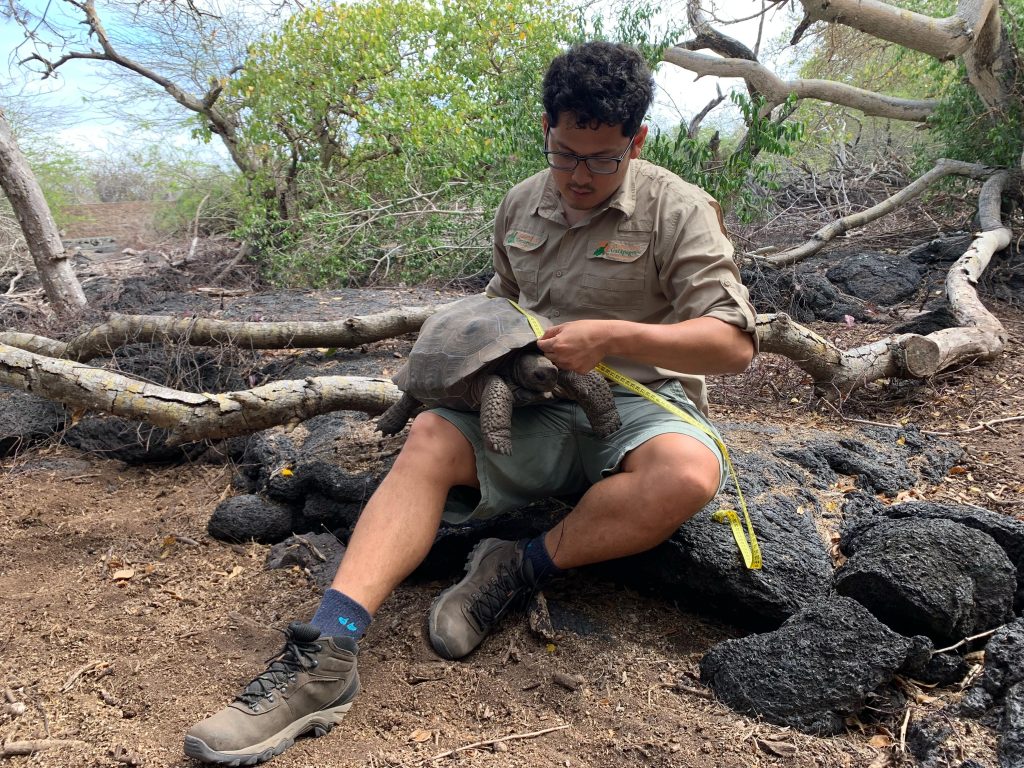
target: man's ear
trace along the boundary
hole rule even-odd
[[[546,134],[549,128],[549,120],[546,111],[542,113],[542,133]]]
[[[648,124],[644,123],[639,128],[636,134],[630,153],[631,160],[639,157],[642,148],[645,142],[648,132]]]

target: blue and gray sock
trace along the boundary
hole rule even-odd
[[[323,636],[347,636],[359,640],[366,632],[373,618],[363,606],[345,594],[334,589],[328,589],[324,594],[319,607],[310,623],[319,629]]]

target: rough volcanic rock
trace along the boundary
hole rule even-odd
[[[839,546],[849,558],[836,574],[836,588],[839,593],[857,600],[891,628],[906,635],[924,634],[940,645],[952,644],[970,635],[999,626],[1011,617],[1016,584],[1016,570],[1005,553],[989,535],[948,520],[924,520],[912,518],[894,520],[884,519],[862,519],[845,527]]]
[[[801,610],[775,631],[728,640],[710,649],[700,662],[701,679],[709,685],[719,699],[738,712],[813,734],[837,734],[845,728],[845,718],[859,713],[870,694],[890,681],[904,665],[915,646],[911,640],[890,630],[858,602],[841,596],[823,599]]]

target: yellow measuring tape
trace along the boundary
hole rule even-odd
[[[703,432],[712,439],[721,452],[734,484],[746,527],[746,535],[738,514],[734,509],[723,510],[713,513],[712,517],[717,522],[726,522],[730,525],[733,536],[741,553],[744,563],[748,569],[761,569],[762,565],[761,553],[733,463],[724,442],[713,432],[690,415],[649,388],[605,364],[601,363],[594,369],[606,378],[622,386],[667,410]],[[545,331],[537,319],[512,300],[507,300],[526,317],[534,333],[540,338]]]

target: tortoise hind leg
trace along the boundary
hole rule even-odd
[[[394,435],[401,431],[404,426],[423,403],[404,392],[399,401],[387,409],[377,420],[376,429],[384,435]]]
[[[577,401],[584,411],[596,435],[600,438],[606,438],[621,427],[621,419],[615,406],[614,397],[609,384],[598,372],[592,371],[586,374],[581,374],[565,370],[559,370],[559,387],[564,390],[568,397]]]
[[[513,393],[507,382],[497,375],[489,375],[484,387],[480,409],[480,424],[485,446],[489,451],[507,456],[512,454],[511,424],[514,400]]]

